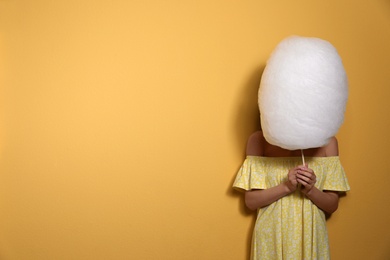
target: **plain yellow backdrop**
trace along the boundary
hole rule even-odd
[[[0,260],[183,259],[248,259],[254,214],[245,209],[241,195],[231,189],[235,174],[243,161],[246,142],[249,135],[259,127],[257,104],[257,90],[267,58],[278,42],[290,35],[313,36],[328,40],[338,49],[349,78],[350,90],[345,121],[338,135],[341,159],[350,181],[351,191],[341,200],[339,209],[328,221],[332,258],[336,260],[353,259],[390,259],[389,198],[390,194],[389,111],[390,89],[390,4],[389,0],[353,1],[320,1],[202,0],[192,1],[122,0],[104,1],[98,0],[42,1],[0,0]]]

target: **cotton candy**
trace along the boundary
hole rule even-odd
[[[261,121],[261,125],[265,139],[272,144],[289,150],[304,149],[324,146],[329,142],[330,138],[337,133],[344,120],[344,116],[348,94],[348,80],[341,59],[336,50],[330,43],[322,39],[309,37],[291,36],[279,43],[268,60],[261,80],[258,97]]]

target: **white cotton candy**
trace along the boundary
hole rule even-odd
[[[269,143],[287,149],[292,150],[319,147],[326,145],[331,137],[335,135],[343,122],[348,94],[348,84],[346,74],[341,60],[335,48],[327,41],[317,38],[291,36],[282,41],[275,49],[268,61],[261,80],[259,92],[259,105],[261,117],[261,124],[264,136]]]

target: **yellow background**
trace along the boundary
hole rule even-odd
[[[307,1],[215,0],[156,0],[104,1],[98,0],[42,1],[0,0],[0,260],[84,259],[247,259],[254,214],[245,209],[241,194],[232,191],[231,184],[242,162],[247,138],[258,127],[257,90],[266,60],[278,42],[289,35],[316,36],[330,41],[339,51],[349,78],[350,92],[345,121],[338,135],[342,162],[347,172],[352,189],[341,201],[339,209],[328,222],[333,259],[390,259],[389,197],[390,193],[389,113],[390,91],[390,2],[386,0]]]

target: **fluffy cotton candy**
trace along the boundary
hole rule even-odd
[[[348,84],[346,74],[341,60],[335,48],[327,41],[317,38],[291,36],[282,41],[275,49],[268,61],[261,80],[259,92],[259,106],[261,117],[261,124],[264,136],[269,143],[287,149],[292,150],[319,147],[326,145],[331,137],[335,135],[343,122],[348,92]]]

